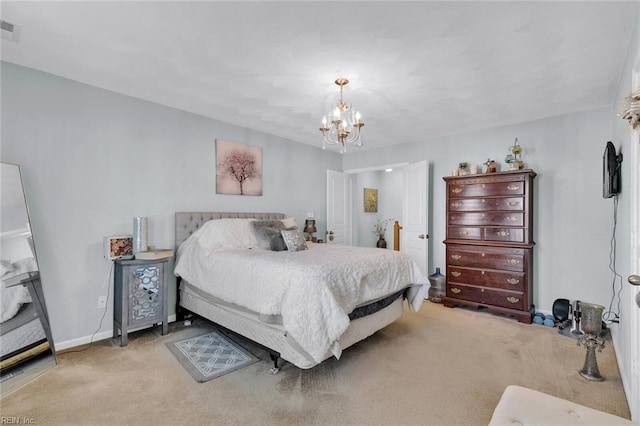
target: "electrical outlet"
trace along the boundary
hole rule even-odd
[[[106,307],[107,299],[107,297],[105,296],[99,296],[97,300],[97,306],[99,309],[104,308]]]

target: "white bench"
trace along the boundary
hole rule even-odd
[[[623,418],[577,404],[537,391],[514,385],[510,385],[505,390],[498,404],[495,409],[489,426],[504,426],[523,425],[527,426],[542,425],[634,425],[631,421]]]

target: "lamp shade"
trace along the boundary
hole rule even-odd
[[[306,219],[305,224],[304,232],[309,233],[313,233],[317,232],[315,221],[314,219]]]

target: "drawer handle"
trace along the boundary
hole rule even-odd
[[[458,288],[454,288],[456,287],[452,288],[451,287],[451,292],[455,294],[457,294],[461,292],[462,291]]]
[[[487,200],[483,199],[482,198],[481,203],[485,204],[483,203],[486,203],[486,201]]]
[[[462,188],[461,188],[455,187],[457,188],[452,188],[452,190],[451,191],[456,194],[460,194],[458,193],[462,192]]]
[[[484,188],[486,187],[486,184],[481,184],[481,187]]]
[[[452,270],[451,275],[455,277],[459,277],[461,274],[461,273],[457,271],[453,271]]]
[[[508,189],[512,191],[518,190],[521,187],[518,185],[508,185],[507,188]]]
[[[450,204],[452,205],[450,206],[455,207],[459,207],[463,204],[458,202],[454,202]]]
[[[485,271],[481,271],[481,275],[485,275]]]
[[[510,206],[514,207],[519,205],[521,203],[517,201],[510,201],[509,204]]]
[[[462,258],[462,256],[460,255],[454,254],[456,255],[451,255],[450,257],[455,260],[458,260]]]
[[[504,231],[499,231],[495,233],[499,236],[500,236],[504,237],[509,236],[509,232],[502,230]]]
[[[508,216],[507,219],[514,222],[518,220],[518,218],[513,216]]]
[[[507,296],[506,300],[511,303],[514,304],[520,301],[520,299],[518,298],[516,298],[512,296],[508,297]]]
[[[518,279],[512,278],[508,278],[510,279],[507,279],[507,282],[513,285],[515,285],[519,283],[521,281]]]
[[[512,265],[516,265],[520,264],[520,261],[515,259],[507,259],[506,262]]]
[[[481,257],[485,257],[485,253],[483,252],[479,255],[481,255]]]
[[[460,235],[465,235],[465,236],[469,234],[469,232],[467,231],[460,231]]]

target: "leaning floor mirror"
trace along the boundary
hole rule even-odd
[[[6,396],[45,372],[56,364],[55,351],[48,319],[29,216],[20,167],[14,164],[1,163],[0,188],[0,271],[2,275],[0,293],[0,397]]]

